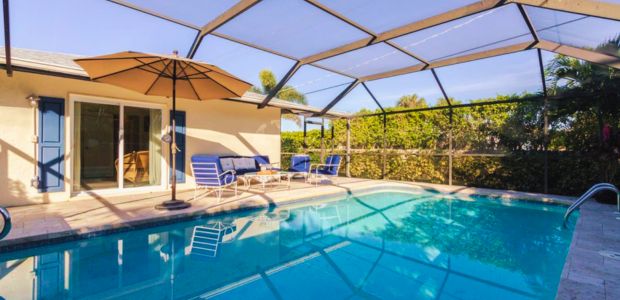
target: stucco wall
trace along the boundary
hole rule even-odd
[[[139,102],[159,103],[170,109],[170,103],[166,98],[148,96],[108,85],[85,81],[19,72],[15,72],[12,78],[7,77],[5,72],[0,72],[0,205],[13,206],[61,201],[65,201],[71,198],[71,171],[72,162],[70,142],[71,126],[69,98],[78,95],[87,95]],[[274,108],[257,109],[255,105],[218,100],[198,101],[178,99],[176,108],[187,112],[187,137],[186,162],[187,184],[180,185],[180,189],[194,187],[189,164],[189,157],[196,153],[253,155],[254,154],[268,154],[272,161],[279,161],[280,153],[280,109]],[[34,117],[33,110],[25,99],[29,94],[61,98],[65,98],[65,138],[66,142],[65,191],[53,193],[38,193],[36,189],[29,185],[34,172],[33,156],[35,152],[35,146],[30,139],[34,134]],[[169,113],[163,113],[164,124],[168,124]],[[164,156],[168,157],[166,146]]]

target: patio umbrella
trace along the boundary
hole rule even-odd
[[[76,59],[75,62],[85,70],[93,81],[106,83],[137,91],[146,95],[172,97],[172,139],[171,143],[172,169],[171,199],[155,207],[159,209],[182,209],[191,206],[187,202],[176,199],[176,155],[177,151],[176,140],[176,122],[175,118],[176,106],[176,97],[197,100],[220,99],[230,97],[239,97],[250,88],[251,84],[241,80],[216,66],[179,57],[178,52],[174,51],[173,55],[159,55],[128,51],[87,58]]]

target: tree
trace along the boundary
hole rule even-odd
[[[620,73],[615,68],[595,64],[562,55],[557,55],[546,68],[546,72],[551,78],[550,94],[557,95],[561,94],[571,99],[563,103],[554,113],[565,121],[572,123],[578,123],[580,119],[568,118],[564,116],[580,116],[587,119],[589,115],[596,120],[597,133],[588,136],[598,137],[598,143],[587,142],[582,144],[591,144],[591,146],[603,146],[602,130],[606,122],[617,128],[619,124],[617,121],[620,114],[620,105],[617,100],[620,96]],[[598,46],[594,51],[619,53],[620,35],[614,38],[607,41]]]
[[[264,69],[259,72],[259,79],[261,83],[261,87],[252,87],[252,91],[258,93],[267,95],[275,88],[278,82],[273,72],[269,70]],[[276,95],[277,98],[283,100],[299,104],[307,105],[307,101],[305,95],[297,90],[291,86],[285,85]],[[292,114],[285,114],[281,117],[293,121],[299,126],[301,126],[301,119],[299,116]]]
[[[400,108],[405,108],[409,109],[412,108],[424,108],[428,107],[427,103],[423,97],[420,97],[416,94],[411,94],[409,95],[405,95],[400,97],[398,101],[396,106]]]

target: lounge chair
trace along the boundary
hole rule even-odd
[[[300,175],[304,177],[306,179],[310,168],[310,157],[307,155],[293,155],[291,158],[291,163],[288,172],[291,173],[291,176],[296,176]]]
[[[198,190],[202,188],[215,191],[219,201],[225,188],[230,187],[234,187],[235,196],[237,196],[237,179],[234,170],[223,171],[222,167],[219,160],[219,156],[205,155],[194,155],[191,159],[191,169],[196,182],[194,194],[194,199],[196,199]]]
[[[308,174],[307,181],[308,182],[315,180],[315,184],[318,186],[319,179],[327,179],[330,177],[338,176],[338,172],[340,167],[341,157],[340,155],[329,155],[326,159],[325,164],[311,164],[309,168]]]

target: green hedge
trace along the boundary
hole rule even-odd
[[[466,156],[454,155],[453,160],[453,184],[477,187],[513,190],[544,193],[544,152],[518,152],[503,156]],[[553,194],[577,196],[581,194],[592,185],[599,182],[610,182],[620,186],[619,161],[607,156],[587,153],[548,152],[548,192]],[[404,181],[411,181],[444,184],[448,184],[448,157],[444,155],[406,155],[387,152],[386,157],[386,168],[385,179]],[[382,179],[383,156],[380,151],[373,150],[362,153],[352,153],[350,171],[353,178]],[[283,154],[282,159],[283,168],[289,168],[291,154]],[[312,163],[319,163],[320,153],[316,152],[310,152]],[[344,160],[339,174],[346,175]],[[342,151],[335,152],[344,156]]]

